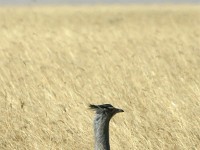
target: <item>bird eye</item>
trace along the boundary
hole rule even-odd
[[[108,107],[108,109],[113,110],[113,107]]]

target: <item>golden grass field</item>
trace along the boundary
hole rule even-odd
[[[112,150],[200,150],[200,6],[179,5],[125,6],[116,5],[105,6],[52,6],[16,7],[6,6],[0,8],[0,119],[0,150],[90,150],[94,148],[93,133],[93,122],[94,112],[88,109],[88,103],[98,104],[110,103],[117,107],[122,108],[125,112],[117,115],[110,121],[110,144]]]

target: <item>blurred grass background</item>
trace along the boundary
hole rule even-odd
[[[111,148],[116,150],[133,149],[167,150],[171,149],[182,150],[200,150],[200,38],[200,6],[182,5],[122,6],[118,5],[101,6],[60,6],[16,7],[8,6],[0,8],[0,109],[0,149],[5,150],[17,149],[24,150],[32,150],[93,149],[93,121],[94,113],[87,109],[89,103],[99,104],[104,103],[110,103],[126,111],[114,117],[110,124],[110,140]]]

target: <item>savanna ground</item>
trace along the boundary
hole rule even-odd
[[[110,139],[111,149],[120,150],[196,150],[200,150],[200,6],[119,6],[97,6],[17,7],[0,7],[0,123],[0,150],[78,150],[82,149],[87,150],[93,149],[93,122],[94,113],[87,108],[89,103],[99,104],[110,103],[126,111],[115,116],[110,123]]]

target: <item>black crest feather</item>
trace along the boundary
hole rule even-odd
[[[91,104],[90,103],[89,108],[94,110],[99,108],[97,107],[99,106],[95,105]]]
[[[98,105],[91,104],[90,103],[89,108],[94,110],[99,109],[110,108],[114,107],[110,104],[106,104]]]

